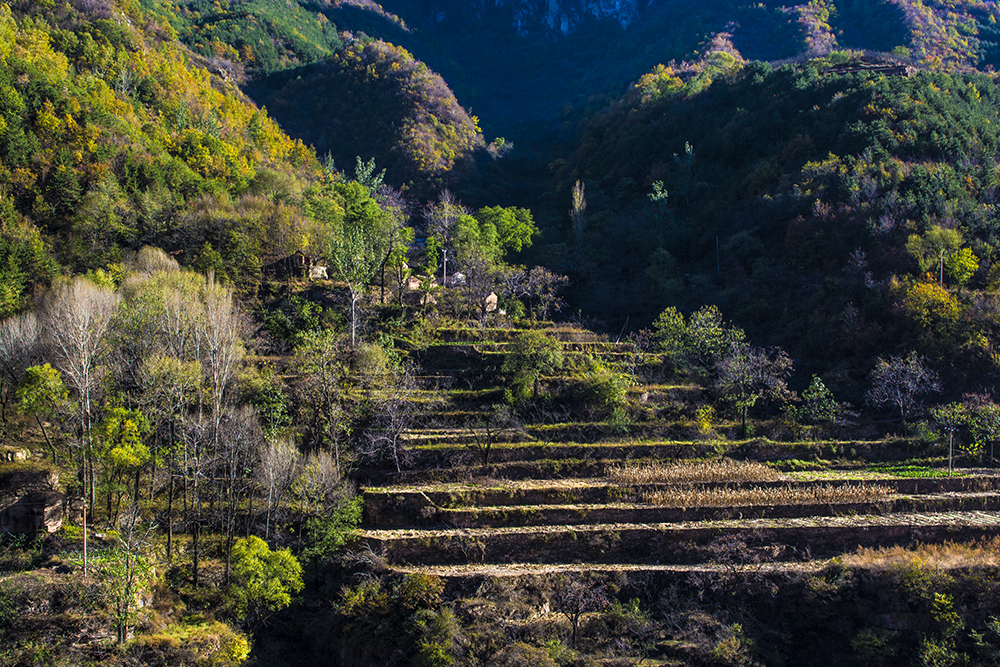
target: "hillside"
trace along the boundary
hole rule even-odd
[[[75,272],[108,267],[129,252],[151,243],[186,252],[189,263],[206,242],[222,245],[194,211],[201,203],[239,197],[253,189],[263,171],[282,172],[308,178],[320,170],[314,154],[299,141],[291,140],[264,111],[250,103],[233,83],[221,78],[174,41],[172,29],[133,6],[126,7],[130,14],[115,14],[110,5],[87,5],[84,11],[65,4],[53,10],[31,8],[27,13],[0,7],[0,89],[3,93],[0,109],[0,201],[3,209],[5,284],[14,291],[6,301],[4,315],[25,306],[24,299],[55,276],[54,257]]]
[[[857,397],[858,369],[870,368],[875,356],[915,349],[956,370],[954,380],[965,392],[992,386],[995,370],[990,347],[972,342],[992,340],[993,249],[998,241],[992,211],[995,182],[989,159],[997,144],[996,85],[988,75],[933,72],[893,60],[866,61],[844,54],[775,69],[760,63],[742,64],[722,50],[693,69],[675,72],[663,67],[642,78],[628,95],[585,124],[579,149],[561,168],[563,203],[577,178],[586,183],[588,203],[583,231],[558,229],[559,244],[538,248],[543,261],[569,273],[576,287],[574,304],[613,322],[647,322],[669,304],[691,311],[707,303],[716,304],[757,339],[785,347],[805,367],[837,382],[838,391]],[[949,274],[921,254],[920,243],[942,229],[953,230],[954,244],[945,254],[967,253],[969,272]],[[937,301],[920,300],[929,289]]]
[[[741,426],[738,395],[725,393],[717,375],[682,364],[666,344],[643,349],[637,340],[617,344],[579,327],[523,320],[500,327],[467,327],[432,318],[384,327],[397,342],[358,346],[329,327],[301,332],[292,354],[245,358],[228,382],[213,379],[221,361],[251,341],[222,336],[222,349],[172,345],[218,332],[208,314],[221,307],[223,323],[231,311],[225,290],[149,252],[127,277],[110,339],[146,345],[146,358],[125,347],[101,370],[132,408],[94,407],[95,477],[76,478],[71,431],[54,419],[48,429],[63,464],[48,464],[41,428],[24,419],[36,408],[18,408],[3,425],[9,435],[31,443],[33,463],[0,462],[0,477],[40,469],[69,494],[92,494],[90,575],[82,573],[80,516],[52,535],[0,540],[0,658],[16,666],[43,657],[54,664],[215,664],[458,665],[690,664],[695,665],[842,665],[894,656],[892,664],[919,665],[940,654],[973,665],[990,665],[1000,642],[995,601],[998,488],[991,441],[980,441],[973,421],[956,430],[952,459],[942,430],[883,437],[877,414],[860,416],[807,392],[760,407]],[[288,282],[299,304],[329,304],[342,289],[331,283]],[[532,377],[534,351],[527,343],[546,346],[553,358]],[[176,292],[188,293],[178,331],[170,329]],[[341,303],[313,311],[322,322],[346,308]],[[248,559],[247,532],[267,538]],[[195,388],[212,403],[226,405],[206,414]],[[133,493],[140,498],[138,515],[128,508]],[[43,322],[57,336],[58,319]],[[274,573],[262,587],[256,573]]]
[[[547,143],[567,104],[582,109],[596,97],[616,96],[658,63],[694,61],[706,52],[715,36],[727,35],[746,60],[774,61],[846,48],[883,52],[899,51],[921,61],[938,62],[950,67],[983,67],[998,65],[995,5],[976,1],[944,3],[903,0],[816,2],[793,5],[766,2],[750,5],[722,0],[695,2],[671,0],[628,0],[620,2],[504,0],[497,2],[386,0],[384,7],[404,20],[409,32],[398,32],[391,24],[366,21],[364,31],[401,45],[438,72],[456,91],[460,102],[481,118],[488,135],[502,134],[517,143]]]
[[[350,164],[356,156],[375,157],[385,169],[390,182],[417,188],[416,195],[429,198],[458,179],[473,166],[473,153],[486,147],[476,119],[469,115],[459,104],[443,79],[402,48],[380,41],[367,43],[361,40],[320,64],[284,71],[255,83],[249,88],[255,99],[270,110],[288,131],[308,142],[322,155],[330,154],[339,164]]]
[[[815,1],[797,6],[663,0],[339,0],[331,1],[78,0],[0,5],[0,665],[512,667],[996,665],[1000,654],[1000,510],[998,369],[1000,91],[991,67],[1000,64],[996,4],[970,0]]]

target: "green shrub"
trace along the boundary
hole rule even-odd
[[[710,434],[713,428],[716,418],[716,411],[713,406],[705,405],[698,408],[696,412],[696,421],[699,431],[703,434]]]
[[[596,414],[613,415],[616,409],[626,409],[628,405],[627,396],[628,389],[634,384],[634,380],[630,375],[613,370],[603,363],[595,360],[590,365],[584,376],[581,386],[582,399],[587,409]]]
[[[31,569],[35,561],[41,555],[41,540],[27,534],[2,534],[0,538],[0,572],[18,572]]]
[[[951,667],[956,665],[965,664],[961,659],[962,658],[953,645],[947,641],[935,641],[929,638],[925,638],[921,643],[919,653],[919,664],[925,667]]]
[[[741,625],[737,623],[728,627],[711,651],[711,656],[715,664],[736,666],[756,664],[752,657],[753,643],[751,639],[747,638]]]
[[[884,665],[898,650],[896,632],[879,628],[868,628],[858,633],[851,641],[851,646],[862,665]]]

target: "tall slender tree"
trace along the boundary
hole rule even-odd
[[[93,452],[91,437],[96,397],[99,384],[99,365],[105,350],[106,335],[119,301],[118,295],[111,289],[98,285],[83,276],[55,287],[43,305],[44,330],[48,349],[56,366],[75,393],[78,405],[78,419],[79,447],[84,478],[91,508],[96,505]],[[84,510],[84,568],[87,562],[86,543],[86,504]]]
[[[582,181],[577,180],[573,188],[572,194],[571,207],[569,213],[578,246],[582,244],[582,235],[585,223],[587,203],[585,191],[585,186]]]

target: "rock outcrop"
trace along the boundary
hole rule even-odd
[[[19,533],[53,532],[59,529],[67,512],[67,498],[59,489],[57,472],[47,467],[28,463],[0,464],[0,533],[8,532]]]

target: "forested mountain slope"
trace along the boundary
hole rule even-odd
[[[693,61],[709,50],[714,36],[726,35],[746,60],[779,60],[844,48],[901,53],[954,67],[984,67],[999,64],[995,5],[977,0],[945,3],[900,0],[781,3],[738,3],[725,0],[692,3],[685,0],[630,0],[618,2],[509,0],[497,2],[461,2],[457,0],[386,0],[385,8],[404,19],[410,31],[404,34],[371,33],[397,41],[444,76],[457,93],[460,102],[481,117],[487,133],[510,135],[523,122],[553,121],[568,104],[584,106],[592,95],[615,95],[658,63]]]
[[[476,120],[462,108],[443,79],[404,49],[382,41],[359,41],[324,62],[275,74],[250,87],[256,100],[271,110],[289,132],[304,139],[322,155],[330,154],[339,164],[350,164],[356,156],[377,157],[379,164],[386,168],[389,182],[414,187],[425,198],[432,198],[448,183],[453,182],[472,166],[474,152],[484,148],[484,141]]]
[[[186,260],[193,263],[203,243],[256,243],[236,232],[236,221],[205,226],[205,208],[197,202],[215,201],[214,209],[230,207],[232,199],[262,187],[261,174],[269,170],[305,176],[320,171],[314,153],[300,142],[291,140],[264,112],[248,101],[234,85],[214,76],[175,41],[172,29],[132,4],[81,3],[79,8],[66,4],[48,10],[32,5],[0,8],[0,201],[3,205],[5,283],[11,292],[3,312],[20,307],[33,286],[44,284],[55,271],[48,259],[52,253],[75,271],[104,267],[121,259],[123,252],[149,243],[187,252]]]
[[[934,72],[891,61],[865,62],[840,55],[776,69],[757,63],[743,65],[722,50],[683,75],[663,67],[642,78],[628,96],[587,122],[575,158],[562,166],[564,200],[577,178],[587,186],[586,223],[563,232],[566,243],[550,246],[546,261],[571,273],[579,302],[620,322],[643,311],[650,317],[669,304],[688,309],[713,302],[758,337],[783,346],[817,372],[839,374],[847,390],[852,375],[870,366],[875,355],[915,348],[962,369],[971,383],[992,383],[996,307],[993,298],[998,230],[995,219],[1000,94],[994,80],[986,75]],[[929,250],[946,229],[950,246]]]

